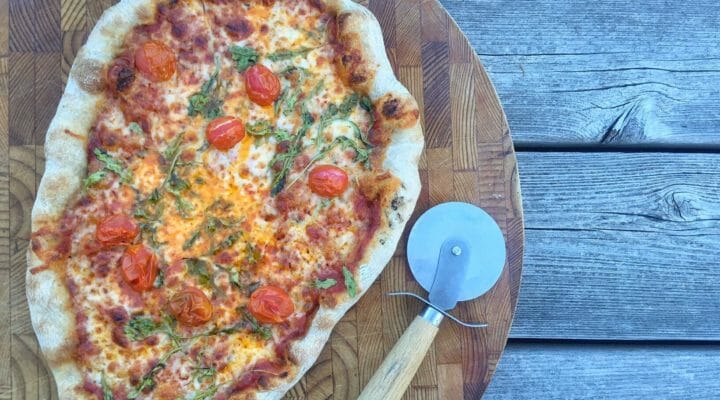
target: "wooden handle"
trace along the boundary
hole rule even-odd
[[[392,349],[360,395],[358,400],[393,400],[402,398],[407,388],[424,358],[438,331],[438,327],[417,316]]]

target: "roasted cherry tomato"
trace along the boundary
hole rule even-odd
[[[219,117],[211,121],[206,128],[206,136],[209,143],[214,147],[219,150],[225,151],[233,147],[245,137],[245,128],[243,123],[238,119],[228,116]]]
[[[260,64],[255,64],[245,72],[245,81],[247,94],[251,101],[259,105],[264,106],[272,105],[279,96],[281,88],[279,78],[268,68]]]
[[[138,47],[135,53],[135,63],[136,67],[145,77],[154,82],[160,82],[169,80],[174,75],[176,68],[176,58],[173,50],[163,43],[155,40],[148,40]]]
[[[309,185],[312,192],[324,197],[334,197],[339,196],[347,189],[349,181],[347,173],[341,168],[331,165],[321,165],[312,169],[309,175]]]
[[[211,302],[205,294],[201,290],[194,287],[189,287],[178,293],[172,297],[168,305],[171,312],[177,319],[182,324],[190,326],[198,326],[207,322],[211,319],[213,312],[213,306]]]
[[[282,289],[275,286],[267,285],[259,288],[252,293],[247,309],[260,323],[269,323],[273,324],[282,322],[294,313],[295,307],[289,295]]]
[[[130,217],[120,214],[116,214],[108,217],[102,220],[96,227],[96,240],[101,244],[105,246],[112,246],[124,244],[130,244],[139,233],[139,227]]]
[[[152,289],[158,273],[157,257],[152,251],[142,244],[137,244],[127,247],[119,263],[121,270],[121,275],[127,284],[136,291],[140,292]]]

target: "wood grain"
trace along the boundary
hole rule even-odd
[[[720,390],[720,382],[717,378],[717,372],[720,368],[720,346],[716,345],[618,344],[586,344],[508,343],[502,363],[486,393],[485,400],[584,399],[626,399],[635,400],[656,399],[679,400],[716,398]]]
[[[651,0],[639,7],[636,3],[619,0],[577,2],[548,0],[441,0],[471,41],[490,74],[502,101],[518,148],[571,146],[575,147],[648,146],[665,148],[692,147],[720,149],[720,104],[717,100],[720,89],[720,52],[717,29],[720,24],[720,3],[713,0],[671,2]]]
[[[636,153],[520,153],[519,157],[525,207],[527,246],[523,280],[523,290],[512,332],[514,338],[537,338],[691,340],[720,340],[720,319],[713,317],[720,308],[720,259],[717,254],[720,235],[720,154]]]
[[[476,302],[462,305],[457,314],[491,322],[494,328],[471,333],[445,322],[403,398],[410,399],[479,398],[485,389],[505,344],[519,288],[522,261],[523,229],[514,153],[502,109],[488,78],[465,37],[436,0],[362,0],[379,18],[390,59],[397,74],[418,100],[429,146],[420,163],[423,186],[418,207],[410,223],[423,211],[441,201],[460,200],[485,206],[500,222],[513,252],[498,288]],[[10,23],[0,27],[0,162],[0,258],[7,260],[0,265],[0,293],[6,301],[0,313],[0,350],[0,399],[56,399],[54,383],[44,363],[31,326],[25,296],[25,255],[30,235],[30,212],[44,164],[42,155],[45,132],[54,113],[75,56],[101,14],[115,0],[10,0],[0,5],[0,23],[4,18]],[[285,397],[289,399],[355,399],[380,364],[382,359],[421,308],[415,301],[384,296],[387,291],[406,290],[423,293],[408,271],[404,257],[405,235],[395,256],[380,279],[338,325],[315,365]],[[511,217],[519,222],[507,224]]]

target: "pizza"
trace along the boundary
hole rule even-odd
[[[419,195],[418,161],[423,145],[418,106],[406,88],[396,80],[385,52],[379,24],[368,10],[348,0],[123,0],[105,12],[74,61],[64,93],[45,139],[46,167],[32,212],[32,234],[28,257],[27,294],[34,330],[56,381],[60,399],[180,399],[281,398],[316,360],[334,325],[373,282],[389,260]]]

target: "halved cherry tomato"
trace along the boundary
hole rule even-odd
[[[264,106],[272,105],[279,96],[281,88],[279,78],[268,68],[260,64],[255,64],[245,72],[246,91],[250,100],[259,105]]]
[[[349,179],[347,173],[341,168],[331,165],[321,165],[314,168],[309,174],[309,184],[311,191],[323,197],[333,197],[340,196],[347,188]]]
[[[112,246],[124,244],[130,244],[139,232],[139,227],[130,217],[120,214],[116,214],[108,217],[102,220],[96,227],[96,240],[101,244],[105,246]]]
[[[245,128],[243,122],[236,118],[228,116],[222,116],[211,121],[206,128],[206,136],[209,143],[214,147],[219,150],[225,151],[233,147],[245,137]]]
[[[121,270],[121,274],[125,282],[136,291],[140,292],[152,289],[154,283],[158,273],[157,257],[152,251],[142,244],[138,244],[127,247],[119,263]]]
[[[205,294],[201,290],[194,287],[189,287],[178,293],[172,297],[168,305],[171,312],[181,324],[192,326],[198,326],[207,322],[211,319],[213,312],[213,306],[211,302]]]
[[[160,82],[169,80],[174,75],[176,68],[176,57],[172,49],[160,41],[152,40],[148,40],[135,50],[135,64],[137,68],[145,77],[154,82]]]
[[[281,323],[294,313],[295,308],[291,298],[284,290],[275,286],[267,285],[259,288],[252,293],[247,309],[260,323]]]

